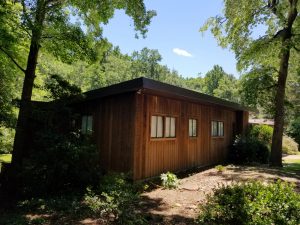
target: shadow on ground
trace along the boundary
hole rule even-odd
[[[189,217],[188,216],[188,215],[185,216],[176,214],[168,215],[167,215],[162,212],[164,212],[171,206],[168,206],[164,203],[162,198],[150,198],[147,196],[142,196],[141,200],[139,204],[140,209],[140,212],[147,216],[146,217],[146,218],[149,223],[149,224],[158,225],[156,224],[163,225],[179,224],[184,225],[192,225],[196,224],[194,219]],[[153,211],[157,212],[158,213],[153,213]]]

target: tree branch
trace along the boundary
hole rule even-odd
[[[29,24],[29,28],[32,29],[33,25],[33,24],[27,12],[27,10],[26,5],[24,0],[21,0],[22,10],[27,23]]]
[[[282,29],[278,31],[277,32],[273,37],[273,39],[275,39],[279,37],[283,37],[282,36],[285,31],[285,27],[284,29]]]
[[[0,46],[0,50],[8,56],[12,61],[21,71],[25,73],[26,69],[25,71],[16,61],[9,53]]]
[[[269,7],[271,11],[276,15],[277,15],[277,10],[278,0],[269,0],[268,3],[268,9]]]

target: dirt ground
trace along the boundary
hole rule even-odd
[[[205,203],[207,195],[212,194],[214,189],[222,185],[229,185],[236,182],[251,180],[259,180],[265,182],[274,181],[280,179],[296,183],[296,190],[300,192],[300,172],[298,163],[297,169],[292,171],[293,167],[287,168],[287,166],[282,169],[259,165],[255,166],[240,166],[228,165],[224,171],[220,173],[216,168],[194,170],[194,172],[180,174],[181,177],[179,187],[172,190],[165,189],[159,186],[142,194],[141,201],[136,206],[136,210],[144,214],[151,225],[185,225],[194,224],[199,211],[198,206]],[[16,221],[20,221],[38,219],[48,221],[47,223],[38,223],[40,224],[66,224],[97,225],[107,224],[107,221],[93,218],[86,218],[79,221],[67,215],[55,214],[42,214],[38,212],[36,213],[30,213],[25,215],[20,214]],[[293,166],[294,161],[300,162],[300,155],[294,156],[286,156],[282,158],[289,161],[289,166]],[[26,223],[17,223],[21,225]],[[29,223],[32,224],[38,224],[36,223]],[[157,186],[155,183],[153,186]],[[1,210],[0,213],[1,218]]]
[[[279,179],[291,182],[295,182],[298,190],[300,190],[300,173],[289,173],[283,172],[277,169],[262,166],[256,167],[228,165],[224,172],[219,172],[214,168],[209,169],[204,171],[192,174],[180,180],[180,184],[178,188],[173,190],[164,189],[161,187],[146,193],[142,194],[143,201],[140,204],[140,210],[149,215],[151,221],[155,224],[194,224],[194,218],[196,218],[198,213],[198,205],[205,202],[206,195],[213,193],[211,192],[220,185],[228,185],[234,182],[253,180],[260,180],[264,182],[273,181]],[[286,156],[295,159],[300,159],[300,155],[295,156]]]

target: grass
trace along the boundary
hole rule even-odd
[[[0,154],[0,173],[1,171],[2,162],[6,163],[10,163],[11,161],[12,155],[10,154]]]
[[[300,157],[295,159],[290,159],[288,158],[284,160],[283,165],[283,171],[288,172],[296,173],[300,173]]]

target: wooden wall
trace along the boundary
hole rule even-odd
[[[112,96],[80,104],[79,112],[83,115],[93,114],[93,121],[94,137],[100,152],[100,161],[103,168],[109,170],[127,172],[132,171],[134,180],[155,176],[167,171],[177,171],[198,166],[204,166],[213,164],[224,161],[227,155],[227,147],[231,144],[234,134],[242,127],[246,126],[246,116],[245,112],[238,113],[229,109],[197,103],[155,95],[138,91],[139,92]],[[176,118],[176,138],[170,138],[156,139],[150,138],[150,123],[152,115],[172,116]],[[211,120],[224,121],[224,137],[211,137]],[[197,119],[197,137],[189,137],[188,132],[188,118]],[[240,122],[244,123],[240,127],[236,126]]]
[[[136,121],[135,128],[137,136],[136,136],[134,149],[134,179],[140,179],[158,175],[163,172],[170,171],[177,171],[193,167],[208,165],[224,161],[227,155],[227,147],[231,144],[234,133],[234,128],[236,121],[236,112],[219,107],[215,107],[186,101],[146,94],[138,94],[136,97]],[[176,138],[158,138],[156,139],[150,138],[150,130],[151,132],[150,121],[152,115],[172,116],[176,118]],[[211,120],[224,121],[224,137],[211,137]],[[189,118],[197,119],[197,137],[189,137],[188,132],[188,122]]]
[[[80,112],[82,115],[87,114],[93,115],[93,137],[96,141],[97,147],[100,152],[100,159],[101,167],[109,171],[127,172],[132,170],[133,160],[134,132],[135,108],[134,110],[135,93],[128,94],[117,95],[96,100],[80,105]]]

